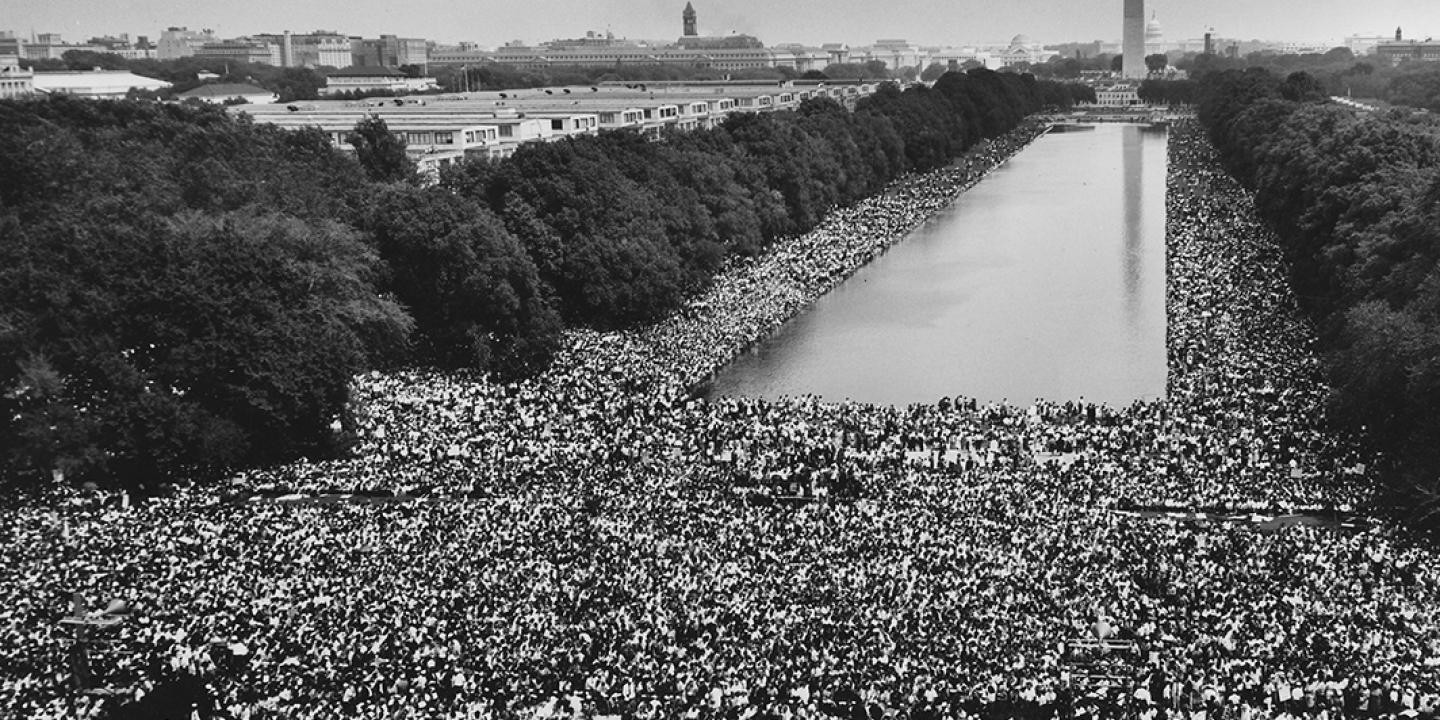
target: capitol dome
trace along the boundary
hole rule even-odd
[[[1031,39],[1026,35],[1020,34],[1013,37],[1010,46],[1013,47],[1028,47],[1031,43]]]
[[[1161,25],[1158,20],[1152,15],[1151,20],[1147,23],[1145,31],[1145,40],[1148,44],[1163,41],[1163,30]]]

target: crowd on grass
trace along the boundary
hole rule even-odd
[[[1016,407],[952,398],[902,408],[802,399],[707,398],[695,392],[716,369],[893,242],[1034,137],[1034,129],[989,146],[952,168],[905,181],[725,275],[677,317],[633,333],[580,333],[545,376],[515,385],[419,371],[361,378],[349,427],[359,440],[355,458],[243,474],[224,500],[194,491],[125,509],[84,500],[0,516],[0,705],[21,717],[68,717],[65,654],[52,629],[74,590],[95,603],[122,597],[136,610],[115,632],[128,653],[94,661],[96,672],[151,696],[183,678],[207,688],[195,711],[235,718],[1072,718],[1266,718],[1435,717],[1440,697],[1440,562],[1390,529],[1143,519],[1117,510],[1139,506],[1266,513],[1338,511],[1362,504],[1366,461],[1321,425],[1324,388],[1272,240],[1196,128],[1184,123],[1171,130],[1167,204],[1169,397],[1122,408],[1059,401]]]

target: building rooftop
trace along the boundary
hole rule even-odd
[[[397,78],[406,77],[406,75],[393,68],[378,66],[353,66],[335,70],[326,75],[330,77],[386,77]]]
[[[171,87],[172,83],[154,78],[147,77],[124,71],[73,71],[35,72],[34,77],[35,90],[65,92],[90,91],[102,89],[118,89],[138,88],[154,90]]]
[[[475,115],[523,117],[527,115],[582,114],[638,108],[646,108],[725,99],[741,101],[762,96],[776,97],[787,94],[808,95],[824,89],[829,93],[866,94],[876,83],[859,81],[796,82],[783,84],[773,82],[717,82],[707,83],[630,83],[631,87],[606,83],[595,86],[576,86],[444,94],[407,99],[395,98],[356,100],[316,100],[284,106],[248,108],[244,111],[256,115],[287,115],[298,117],[331,114],[403,114],[411,118]]]
[[[274,94],[268,90],[254,85],[241,83],[216,83],[203,85],[177,95],[182,98],[189,98],[193,97],[200,98],[225,98],[255,95],[261,95]]]

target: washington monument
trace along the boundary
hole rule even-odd
[[[1124,0],[1123,57],[1123,77],[1127,79],[1143,79],[1146,75],[1146,68],[1144,60],[1145,42],[1144,0]]]

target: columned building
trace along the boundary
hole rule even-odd
[[[34,92],[34,74],[32,70],[21,68],[19,64],[19,58],[14,55],[0,55],[0,99],[27,95]]]
[[[1164,41],[1163,28],[1155,13],[1152,12],[1152,16],[1145,29],[1145,55],[1161,54],[1166,53],[1168,49]]]

